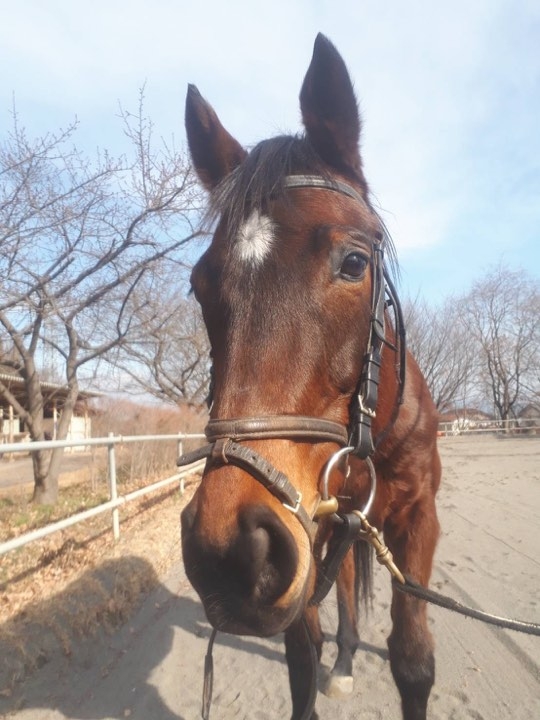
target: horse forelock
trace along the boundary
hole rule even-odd
[[[234,241],[244,237],[241,232],[246,222],[256,214],[260,216],[268,215],[268,204],[271,199],[287,202],[287,195],[284,182],[287,175],[303,173],[319,175],[330,178],[331,174],[329,167],[322,161],[307,139],[297,136],[279,136],[261,142],[253,148],[244,161],[214,189],[210,198],[207,218],[212,224],[221,218],[226,224],[227,235]]]
[[[292,205],[289,192],[285,184],[287,176],[296,174],[317,175],[331,181],[333,177],[333,170],[317,153],[308,139],[303,136],[284,135],[262,141],[255,146],[241,164],[216,187],[211,194],[206,218],[209,225],[214,225],[220,221],[224,223],[226,235],[230,243],[235,246],[234,258],[253,267],[260,267],[274,246],[275,227],[268,211],[270,200]],[[387,232],[386,248],[394,276],[399,274],[394,246]],[[369,197],[365,197],[366,204],[374,212]],[[362,188],[366,182],[358,180]]]

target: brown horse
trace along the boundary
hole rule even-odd
[[[294,719],[305,717],[310,691],[305,675],[311,649],[303,629],[306,622],[320,658],[322,637],[316,606],[311,603],[324,544],[332,548],[338,518],[365,505],[371,489],[366,457],[371,456],[378,485],[368,513],[371,523],[381,529],[399,568],[423,585],[428,584],[439,529],[434,502],[441,471],[436,445],[437,416],[425,382],[412,356],[401,354],[393,316],[385,302],[382,248],[390,243],[372,206],[359,152],[360,120],[351,81],[341,56],[324,36],[318,35],[300,97],[305,136],[272,138],[247,153],[222,125],[213,109],[192,85],[188,90],[186,110],[187,135],[195,169],[210,194],[210,212],[216,226],[211,244],[193,270],[191,284],[202,309],[211,344],[214,373],[213,401],[207,435],[212,444],[200,487],[182,515],[183,556],[188,577],[199,594],[211,625],[224,632],[269,636],[284,630]],[[391,668],[402,699],[404,719],[424,719],[434,677],[433,643],[427,624],[425,603],[394,591],[391,611],[393,626],[388,642]],[[346,555],[337,582],[339,618],[338,657],[333,673],[351,689],[352,657],[357,646],[357,581],[362,555],[355,544]],[[339,498],[338,512],[320,512],[322,477],[326,484],[323,494]],[[349,446],[336,463],[336,451]]]

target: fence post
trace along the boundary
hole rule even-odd
[[[177,450],[177,456],[180,457],[183,453],[183,437],[182,433],[178,433]],[[183,495],[185,491],[185,482],[183,476],[180,480],[180,494]]]
[[[108,437],[111,440],[108,445],[108,459],[109,481],[110,500],[116,500],[118,496],[117,491],[116,465],[115,456],[115,445],[112,440],[114,436],[113,432],[109,432]],[[116,506],[112,511],[113,534],[115,541],[119,540],[120,535],[119,516],[119,511]]]

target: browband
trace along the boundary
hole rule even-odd
[[[334,179],[328,179],[321,176],[313,175],[287,175],[284,180],[284,187],[289,188],[319,188],[332,190],[350,197],[367,206],[367,202],[361,194],[350,185],[342,181]]]

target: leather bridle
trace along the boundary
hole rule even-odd
[[[253,449],[240,443],[246,440],[283,439],[314,443],[323,442],[332,442],[343,446],[347,444],[347,431],[345,427],[332,421],[310,417],[286,415],[225,420],[210,420],[204,430],[209,444],[190,453],[182,455],[177,461],[177,465],[185,465],[206,458],[218,463],[235,465],[246,471],[269,491],[291,512],[295,515],[306,531],[311,545],[316,529],[312,519],[302,504],[302,493],[296,489],[284,473],[280,471]]]
[[[324,493],[320,503],[312,518],[302,504],[302,495],[284,474],[253,449],[241,443],[252,440],[279,439],[313,443],[331,442],[340,446],[341,456],[348,452],[364,460],[374,453],[377,446],[388,433],[396,418],[402,400],[405,377],[405,337],[401,310],[394,287],[385,268],[383,256],[387,233],[381,221],[382,231],[374,242],[371,259],[372,285],[370,332],[359,381],[350,406],[350,421],[348,427],[325,419],[292,415],[285,415],[209,420],[205,432],[209,444],[192,452],[184,454],[177,461],[177,465],[186,465],[204,458],[212,463],[231,464],[243,469],[259,482],[291,512],[303,526],[312,545],[316,528],[313,519],[323,515],[337,513],[337,501]],[[382,350],[386,344],[397,353],[398,391],[393,418],[385,430],[374,439],[372,435],[372,422],[376,415]],[[337,192],[355,200],[373,212],[359,192],[347,183],[319,176],[305,175],[291,175],[284,179],[284,188],[315,188]],[[392,344],[385,338],[385,312],[388,307],[393,309],[396,344]]]

